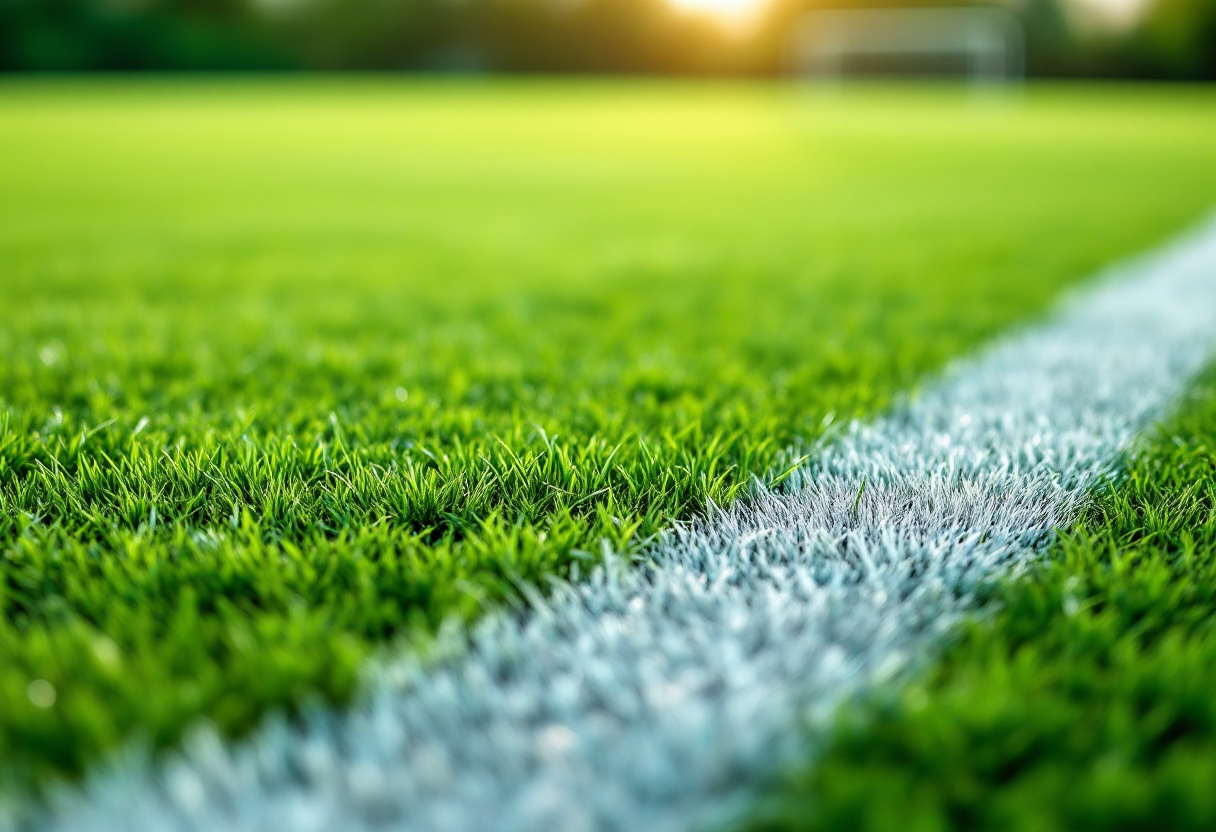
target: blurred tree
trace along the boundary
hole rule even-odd
[[[1216,80],[1216,0],[1158,0],[1149,9],[1144,21],[1133,33],[1134,50],[1144,65],[1141,69],[1163,77]]]
[[[288,53],[275,49],[256,27],[242,0],[27,0],[0,0],[0,70],[68,71],[83,70],[198,69],[263,69],[289,66],[293,63]]]
[[[1025,32],[1028,70],[1033,74],[1043,76],[1065,76],[1077,74],[1080,70],[1078,64],[1081,58],[1073,30],[1065,10],[1059,0],[1026,0],[1018,15]]]

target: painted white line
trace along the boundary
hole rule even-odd
[[[762,495],[667,535],[646,567],[607,566],[581,585],[561,587],[527,616],[497,614],[476,629],[471,650],[426,670],[408,663],[385,672],[360,706],[343,713],[314,713],[303,728],[272,723],[248,742],[228,745],[205,733],[159,768],[135,754],[93,774],[82,791],[60,795],[49,829],[130,829],[511,831],[685,830],[724,817],[780,763],[807,759],[809,726],[828,721],[841,698],[929,659],[941,633],[969,610],[975,585],[1023,565],[1075,514],[1090,489],[1143,427],[1176,397],[1207,359],[1216,339],[1216,229],[1214,225],[1149,258],[1133,263],[1062,304],[1045,323],[1010,336],[944,375],[925,394],[872,425],[856,425],[824,445],[788,493]]]

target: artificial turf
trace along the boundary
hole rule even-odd
[[[978,100],[954,90],[882,91],[826,99],[789,87],[629,83],[313,81],[8,81],[0,86],[0,409],[0,754],[5,776],[26,783],[71,773],[131,736],[170,745],[199,717],[239,734],[269,709],[350,696],[362,662],[387,640],[421,641],[445,620],[467,620],[549,576],[577,578],[605,546],[634,553],[665,524],[736,496],[756,476],[773,482],[828,425],[873,412],[946,360],[1042,308],[1062,287],[1109,261],[1155,243],[1204,212],[1216,185],[1216,101],[1207,90],[1033,89],[1007,101]]]
[[[1216,372],[1210,372],[1182,408],[1130,460],[1119,478],[1105,486],[1077,526],[1064,532],[1052,553],[1026,576],[999,584],[988,600],[990,613],[972,623],[928,673],[900,690],[884,690],[844,709],[824,753],[812,769],[788,776],[763,803],[745,829],[762,832],[852,829],[868,832],[945,832],[949,830],[1211,830],[1216,822],[1216,616]]]

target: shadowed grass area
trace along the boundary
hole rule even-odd
[[[994,592],[995,615],[973,623],[927,675],[901,692],[884,692],[872,700],[845,708],[837,731],[814,769],[790,778],[746,829],[759,830],[1070,830],[1207,830],[1216,825],[1216,629],[1216,376],[1208,374],[1178,416],[1163,426],[1077,527],[1065,533],[1047,562]]]
[[[830,423],[873,412],[952,356],[1043,307],[1062,287],[1110,260],[1153,244],[1203,212],[1216,188],[1216,100],[1200,91],[1031,90],[1023,98],[982,102],[947,89],[820,99],[792,88],[606,83],[461,84],[318,80],[219,82],[7,82],[0,86],[0,245],[5,297],[0,322],[0,757],[27,776],[70,774],[133,734],[170,745],[193,719],[209,718],[230,734],[247,730],[268,708],[292,708],[311,695],[341,702],[352,691],[361,661],[388,639],[422,640],[449,616],[466,621],[550,576],[578,578],[606,545],[633,553],[668,522],[733,498],[755,475],[778,477]]]

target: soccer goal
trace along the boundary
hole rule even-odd
[[[854,76],[965,76],[975,83],[1004,84],[1021,80],[1024,74],[1024,40],[1021,26],[1011,14],[995,8],[922,8],[918,9],[878,9],[810,12],[802,17],[794,28],[790,46],[790,69],[798,75],[831,82]]]

